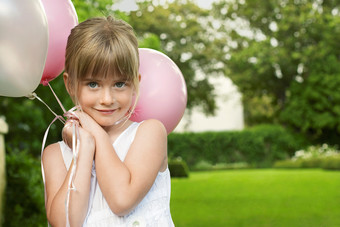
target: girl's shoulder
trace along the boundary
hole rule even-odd
[[[150,120],[146,120],[140,124],[137,130],[134,140],[134,145],[138,144],[138,146],[134,146],[139,148],[140,150],[149,151],[153,154],[160,152],[162,155],[166,153],[167,136],[167,132],[165,126],[158,120],[152,119],[148,119]]]
[[[61,149],[59,144],[58,142],[49,145],[45,148],[42,154],[42,157],[41,157],[44,164],[47,163],[51,162],[55,162],[55,160],[59,160],[61,157]]]
[[[164,135],[167,135],[166,129],[162,122],[156,119],[147,119],[149,120],[144,120],[144,121],[140,123],[137,133],[152,133]]]
[[[66,171],[66,169],[61,152],[61,149],[59,143],[54,143],[52,144],[47,146],[44,150],[42,154],[41,161],[42,161],[41,165],[42,169],[42,175],[44,183],[46,182],[46,179],[55,179],[56,173],[58,174],[62,173]]]

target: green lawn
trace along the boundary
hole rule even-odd
[[[316,227],[325,227],[340,226],[340,171],[327,171],[315,169],[301,170],[289,170],[261,169],[259,170],[238,170],[207,172],[191,172],[189,179],[172,179],[171,211],[176,227],[194,227],[242,226],[251,227],[255,226],[262,227],[270,226],[277,227],[293,227],[297,226]]]

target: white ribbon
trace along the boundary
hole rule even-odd
[[[60,115],[56,114],[43,100],[34,93],[27,95],[28,98],[32,100],[36,98],[41,102],[54,114],[55,118],[51,122],[45,132],[42,143],[41,156],[42,158],[49,130],[51,126],[56,120],[60,120],[64,125],[67,122],[71,122],[72,126],[72,144],[73,160],[73,164],[69,180],[68,185],[67,195],[65,201],[66,226],[68,227],[70,226],[69,221],[69,209],[70,191],[77,191],[74,182],[74,177],[77,166],[77,161],[78,157],[80,140],[79,139],[79,119],[75,113],[75,111],[80,107],[74,107],[70,109],[70,110],[66,112],[62,104],[54,92],[50,84],[48,84],[53,94],[58,102],[64,113],[64,117],[66,117],[67,121]],[[42,177],[45,185],[45,178],[43,164],[41,160]],[[46,197],[45,199],[46,202]],[[65,142],[65,138],[64,139]],[[45,195],[46,196],[46,192]]]

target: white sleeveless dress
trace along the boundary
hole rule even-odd
[[[170,196],[171,192],[170,173],[168,168],[163,172],[159,172],[150,190],[136,208],[127,215],[125,216],[118,216],[113,213],[109,207],[102,193],[97,180],[95,168],[93,163],[91,179],[91,183],[89,205],[88,212],[83,227],[107,227],[111,226],[128,227],[136,226],[155,227],[174,227],[170,212]],[[114,148],[121,161],[124,161],[126,155],[134,139],[137,130],[140,123],[133,122],[116,140],[113,145]],[[72,159],[72,150],[63,142],[59,142],[62,154],[66,168],[69,169]]]

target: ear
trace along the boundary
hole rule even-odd
[[[139,74],[138,77],[139,83],[141,80],[141,74]],[[136,95],[136,88],[134,88],[134,90],[133,94]],[[139,85],[138,84],[138,86],[139,86]]]
[[[72,89],[70,89],[69,81],[69,77],[68,73],[64,72],[63,74],[63,78],[66,89],[70,96],[71,95],[72,97]]]

